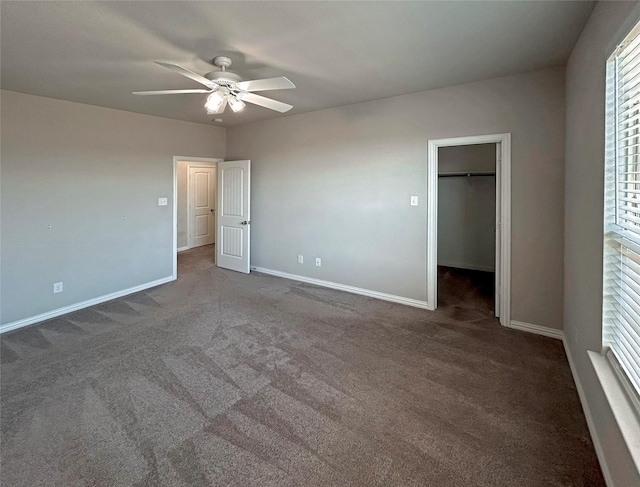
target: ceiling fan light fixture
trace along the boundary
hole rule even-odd
[[[214,92],[208,96],[207,100],[204,106],[207,111],[214,113],[218,111],[222,105],[224,101],[224,95],[218,92]]]
[[[245,103],[240,100],[240,99],[233,96],[230,96],[228,100],[229,105],[233,111],[233,112],[237,112],[241,110],[245,107]]]
[[[254,92],[296,88],[294,84],[284,76],[272,78],[243,81],[239,75],[225,70],[231,66],[231,59],[224,56],[218,56],[212,62],[221,69],[207,73],[203,76],[176,64],[156,61],[157,64],[199,83],[207,89],[162,90],[138,92],[132,92],[136,95],[198,94],[203,93],[209,94],[204,106],[209,115],[223,113],[228,103],[235,113],[245,108],[245,102],[279,112],[284,113],[292,109],[292,105],[259,95]]]

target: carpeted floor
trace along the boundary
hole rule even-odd
[[[255,273],[244,275],[213,267],[210,247],[203,247],[179,255],[179,279],[175,282],[3,335],[1,357],[2,486],[31,486],[369,486],[604,486],[561,342],[500,327],[472,284],[453,280],[438,312],[430,312]]]
[[[465,306],[493,312],[494,316],[495,280],[495,273],[486,271],[463,269],[444,266],[437,266],[438,276],[438,291],[437,295],[438,299],[438,308],[454,306],[464,301]]]

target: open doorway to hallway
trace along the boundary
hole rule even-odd
[[[175,241],[176,253],[180,253],[190,249],[202,248],[204,252],[211,250],[211,260],[215,263],[216,207],[216,179],[217,163],[223,159],[211,158],[183,157],[174,157],[175,217]],[[175,259],[176,273],[177,271],[177,254]]]

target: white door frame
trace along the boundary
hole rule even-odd
[[[210,158],[181,156],[173,156],[173,226],[172,224],[173,233],[172,237],[173,243],[173,279],[177,279],[177,212],[177,166],[178,162],[186,162],[187,164],[186,168],[188,176],[190,163],[193,162],[193,166],[214,165],[223,160],[222,158]],[[189,200],[189,183],[187,180],[187,203]],[[189,233],[189,222],[187,222],[187,230]]]
[[[437,252],[438,182],[438,148],[443,147],[492,143],[499,144],[499,152],[496,162],[496,247],[497,251],[496,260],[496,276],[499,280],[499,306],[495,311],[503,326],[510,326],[511,256],[511,134],[507,133],[428,140],[427,169],[427,308],[434,311],[437,307]]]

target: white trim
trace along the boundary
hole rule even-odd
[[[342,284],[308,277],[259,267],[251,267],[251,269],[257,272],[315,285],[370,297],[382,300],[424,309],[428,309],[428,302],[375,291]]]
[[[502,227],[496,223],[501,221],[501,195],[500,191],[496,191],[495,198],[496,198],[495,205],[495,236],[494,263],[495,267],[494,282],[494,314],[499,318],[500,314],[502,298],[500,276],[500,259],[502,244]],[[501,182],[500,173],[497,172],[497,168],[502,164],[502,143],[496,143],[496,153],[495,157],[496,163],[496,176],[494,180],[496,189],[501,187]]]
[[[636,403],[630,397],[629,392],[620,380],[629,381],[622,370],[617,371],[609,357],[597,352],[588,350],[588,355],[601,386],[618,428],[623,438],[623,442],[628,451],[636,471],[640,473],[640,417],[638,416]],[[629,382],[629,388],[633,387]]]
[[[607,486],[614,486],[610,471],[604,454],[604,450],[596,429],[592,413],[587,400],[586,394],[579,377],[577,371],[570,349],[565,338],[563,336],[563,344],[573,378],[583,410],[589,431],[605,482]]]
[[[587,350],[588,354],[603,391],[627,449],[637,472],[640,472],[640,418],[635,400],[631,398],[630,394],[632,386],[624,371],[619,370],[619,364],[614,364],[610,357],[594,351]],[[622,384],[621,380],[628,384],[629,389]]]
[[[509,327],[515,329],[536,334],[556,339],[563,340],[564,334],[562,330],[557,329],[534,324],[524,322],[520,321],[512,320],[510,323]]]
[[[495,268],[491,266],[480,265],[463,263],[457,262],[438,262],[437,266],[442,266],[470,270],[474,270],[491,272],[495,272]]]
[[[507,133],[432,140],[428,140],[427,165],[427,296],[428,309],[433,310],[437,309],[437,230],[438,148],[443,147],[490,143],[500,144],[501,156],[496,164],[497,204],[500,216],[500,253],[496,257],[496,266],[499,270],[500,291],[499,308],[496,314],[503,326],[509,326],[511,322],[510,318],[511,264],[511,134]]]
[[[174,156],[174,161],[188,162],[201,163],[215,163],[223,161],[225,159],[219,158],[209,158],[201,157],[181,156]]]
[[[172,226],[173,230],[173,258],[173,279],[177,279],[177,254],[180,250],[177,246],[177,167],[177,163],[181,161],[187,163],[187,175],[188,173],[189,162],[200,163],[208,163],[217,165],[217,163],[222,161],[225,159],[217,158],[189,157],[190,156],[173,156],[173,222]],[[187,232],[189,232],[188,223],[189,218],[187,218]],[[187,180],[187,192],[189,188],[189,183]],[[188,192],[187,194],[187,205],[188,203]],[[183,246],[181,249],[186,250]],[[188,243],[189,241],[189,234],[188,236]]]
[[[426,246],[427,248],[427,301],[429,304],[429,309],[434,311],[437,307],[437,244],[438,240],[437,233],[438,195],[438,148],[437,141],[429,141],[428,145],[427,166],[427,238]]]
[[[172,238],[172,278],[177,280],[177,162],[178,160],[176,155],[173,158],[172,172],[173,182],[173,194],[172,201],[173,199]]]
[[[184,247],[177,248],[177,252],[179,253],[190,249],[192,247],[188,246],[184,246]]]
[[[0,326],[0,333],[6,332],[56,317],[118,298],[154,287],[176,280],[174,276],[170,276],[140,285],[77,303],[27,318],[8,323],[4,325]]]

